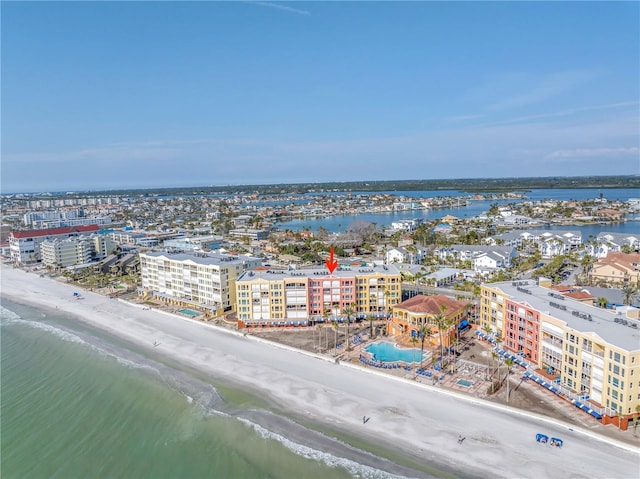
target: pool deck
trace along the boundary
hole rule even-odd
[[[368,358],[372,358],[371,354],[364,348],[368,345],[382,341],[393,342],[393,338],[387,337],[377,337],[370,341],[368,334],[361,334],[362,341],[355,345],[350,352],[342,351],[340,355],[341,359],[356,363],[363,367],[379,370],[389,374],[415,380],[425,384],[442,387],[481,398],[487,397],[487,392],[491,383],[483,372],[474,372],[472,367],[460,364],[452,374],[444,371],[437,371],[433,368],[426,365],[430,362],[426,360],[423,365],[426,370],[432,372],[430,377],[418,374],[419,364],[411,364],[397,361],[404,366],[410,366],[410,371],[403,367],[392,369],[379,368],[364,363],[359,359],[361,355]],[[486,356],[488,347],[479,343],[472,333],[467,333],[461,340],[461,350],[464,350],[459,359],[464,359],[466,364],[473,363],[478,355],[477,364],[479,368],[486,366]],[[473,383],[469,388],[457,383],[462,379],[469,381]],[[429,351],[437,356],[437,351],[425,348],[425,353]],[[404,348],[404,344],[398,346]]]

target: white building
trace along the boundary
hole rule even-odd
[[[402,220],[395,221],[391,223],[393,230],[398,231],[404,231],[411,232],[415,231],[418,226],[423,223],[422,219],[400,219]]]
[[[604,258],[611,252],[621,252],[623,246],[628,245],[632,250],[636,250],[640,249],[640,235],[631,235],[624,233],[609,233],[603,232],[598,234],[595,241],[585,243],[585,250],[588,255],[598,258]]]
[[[58,238],[47,240],[41,243],[40,247],[42,263],[48,266],[59,267],[65,267],[89,263],[94,260],[100,260],[105,258],[116,249],[115,245],[107,235],[93,234],[89,236],[71,237],[62,239]]]
[[[517,256],[517,250],[514,246],[484,245],[451,245],[451,246],[436,248],[433,253],[439,258],[443,260],[450,258],[463,262],[470,261],[474,272],[482,276],[487,276],[497,271],[506,269],[511,266],[511,260]]]
[[[80,238],[53,239],[42,242],[40,246],[41,251],[42,263],[48,266],[64,268],[70,266],[89,263],[91,261],[93,249],[92,241],[86,237]]]
[[[221,308],[226,311],[235,305],[235,279],[245,271],[261,266],[261,259],[243,256],[234,256],[211,253],[207,254],[201,254],[154,252],[148,252],[140,254],[142,282],[142,288],[155,296],[170,300],[175,300],[211,308]]]
[[[546,231],[540,235],[538,247],[543,258],[552,258],[559,255],[566,254],[573,250],[577,249],[582,243],[582,236],[580,231]]]
[[[88,235],[95,233],[99,230],[99,225],[85,225],[87,226],[65,227],[61,228],[21,231],[14,231],[9,235],[10,255],[13,262],[25,264],[29,263],[33,263],[41,261],[41,256],[40,247],[43,242],[55,239],[64,239],[77,236]]]
[[[401,263],[420,264],[423,258],[427,255],[428,251],[425,248],[418,246],[406,248],[400,247],[392,248],[387,251],[385,255],[385,260],[386,264]]]

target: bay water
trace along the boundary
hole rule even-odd
[[[0,473],[3,478],[235,478],[300,478],[397,477],[391,473],[305,446],[255,424],[241,413],[256,407],[258,400],[229,387],[222,396],[212,384],[144,357],[96,331],[92,331],[55,311],[42,310],[3,299],[0,309],[1,361],[1,398]]]

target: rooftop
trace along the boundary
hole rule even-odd
[[[398,268],[394,265],[377,265],[375,266],[360,266],[352,268],[338,268],[333,273],[329,273],[326,268],[297,269],[291,270],[280,270],[259,268],[243,273],[236,281],[252,281],[256,279],[263,279],[265,280],[298,278],[329,279],[352,278],[356,276],[364,276],[374,274],[399,274]]]
[[[437,315],[443,313],[445,316],[459,310],[468,304],[465,302],[456,300],[443,295],[428,296],[422,295],[417,295],[396,305],[395,308],[405,310],[413,313]]]
[[[196,264],[203,265],[219,265],[223,263],[232,264],[242,264],[248,261],[259,261],[259,258],[257,258],[246,256],[239,256],[225,255],[217,253],[202,253],[198,254],[182,253],[158,252],[148,252],[144,253],[140,253],[141,257],[145,256],[155,258],[163,258],[169,261],[178,261],[176,262],[190,261]]]
[[[628,351],[640,351],[640,322],[608,310],[586,304],[563,295],[550,289],[539,286],[534,281],[497,282],[490,286],[500,289],[513,301],[527,304],[541,312],[565,322],[569,328],[585,333],[591,332],[610,344],[615,345]]]

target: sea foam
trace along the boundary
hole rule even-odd
[[[2,324],[18,324],[46,331],[53,334],[61,339],[70,342],[82,344],[88,344],[85,340],[74,334],[49,324],[37,321],[24,320],[16,313],[0,305],[0,319],[2,320]]]
[[[339,457],[295,442],[279,434],[273,432],[251,421],[244,418],[238,417],[238,420],[255,430],[257,434],[266,439],[276,440],[282,444],[292,452],[305,458],[317,461],[334,468],[341,467],[345,469],[354,477],[360,477],[368,479],[402,479],[405,477],[396,475],[368,466],[358,463],[349,459]]]

